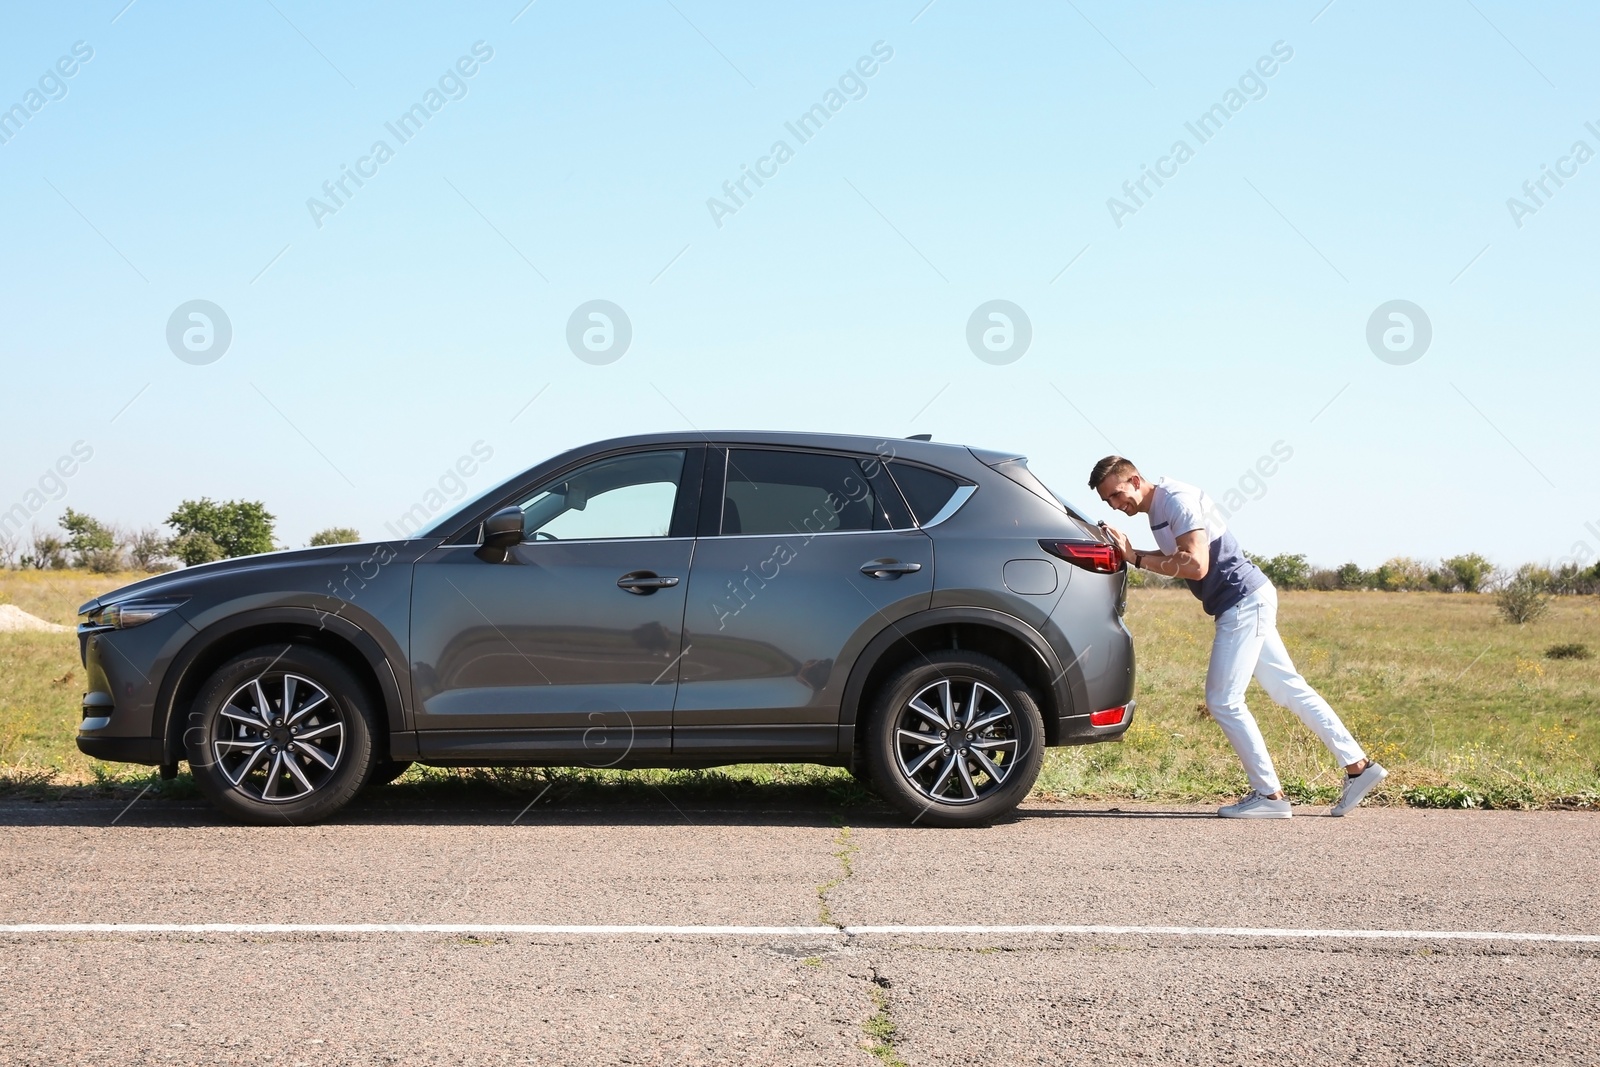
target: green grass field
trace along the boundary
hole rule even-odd
[[[1394,772],[1372,801],[1440,807],[1600,807],[1600,597],[1560,597],[1544,620],[1520,628],[1499,621],[1488,596],[1430,593],[1296,592],[1281,596],[1280,630],[1302,673],[1328,698],[1368,751]],[[1203,683],[1210,638],[1210,624],[1189,593],[1172,589],[1132,590],[1128,616],[1139,654],[1138,717],[1123,743],[1050,751],[1035,793],[1042,797],[1207,802],[1236,795],[1247,787],[1238,763],[1203,708]],[[151,780],[150,770],[97,762],[81,755],[72,742],[84,680],[71,633],[0,633],[0,791],[62,794],[135,791]],[[400,783],[414,790],[490,788],[520,793],[552,781],[597,796],[621,798],[659,789],[694,795],[781,797],[797,792],[849,805],[865,796],[843,770],[803,765],[733,767],[707,772],[560,770],[454,771],[414,769]],[[1307,729],[1252,684],[1249,698],[1292,798],[1307,803],[1329,801],[1337,791],[1340,769]],[[0,601],[50,621],[70,626],[79,603],[139,576],[3,570],[0,574]],[[1545,650],[1561,644],[1584,644],[1592,658],[1547,659]],[[183,778],[166,792],[188,792]]]

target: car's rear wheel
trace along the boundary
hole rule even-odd
[[[184,740],[195,783],[214,805],[238,820],[261,824],[306,824],[324,819],[342,807],[359,791],[373,768],[373,719],[366,691],[348,669],[334,657],[314,648],[278,646],[251,650],[223,664],[203,686],[191,708]]]
[[[977,653],[953,651],[932,654],[902,668],[881,687],[867,727],[868,764],[875,789],[888,801],[922,825],[965,826],[985,824],[1013,810],[1030,791],[1042,765],[1044,730],[1036,699],[1015,672],[993,658]]]

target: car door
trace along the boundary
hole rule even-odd
[[[607,766],[668,750],[704,447],[637,450],[582,462],[513,502],[524,511],[524,539],[496,563],[481,557],[475,545],[446,545],[429,552],[414,569],[412,619],[413,674],[419,749],[422,758],[513,758]]]
[[[839,751],[839,704],[850,666],[866,641],[899,618],[929,607],[933,585],[932,540],[913,526],[907,510],[875,457],[781,448],[713,449],[707,467],[701,531],[690,578],[684,627],[685,651],[673,719],[674,757],[826,757]]]

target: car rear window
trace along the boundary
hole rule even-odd
[[[1088,518],[1085,513],[1063,497],[1049,489],[1027,466],[1026,458],[1012,453],[974,449],[970,449],[979,460],[1017,484],[1022,485],[1041,498],[1064,510],[1093,536],[1099,537],[1097,524]]]
[[[953,477],[930,469],[901,462],[890,462],[887,466],[919,525],[926,525],[945,507],[962,483]]]
[[[859,460],[839,455],[771,449],[731,450],[721,528],[722,534],[779,534],[885,530],[891,528],[890,520]]]

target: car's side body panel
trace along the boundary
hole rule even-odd
[[[928,606],[934,582],[933,544],[925,534],[912,530],[702,538],[697,548],[689,592],[682,674],[674,716],[674,751],[695,756],[769,752],[791,758],[835,756],[843,690],[859,650],[880,628]],[[881,558],[919,566],[915,572],[875,579],[860,569]]]
[[[539,541],[512,547],[503,563],[485,563],[468,547],[441,547],[422,559],[415,571],[412,622],[412,667],[420,758],[460,759],[481,754],[558,761],[609,759],[623,749],[666,752],[671,748],[673,704],[683,639],[684,603],[694,545],[693,538],[652,538],[635,540]],[[620,577],[639,570],[679,579],[678,585],[638,595],[617,586]]]

